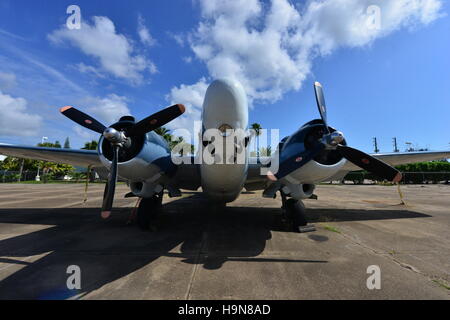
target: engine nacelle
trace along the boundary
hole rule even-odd
[[[283,185],[282,190],[284,194],[297,200],[300,200],[310,198],[313,193],[315,188],[315,184],[288,184],[284,186]]]
[[[328,180],[332,177],[336,175],[336,173],[340,171],[345,164],[347,160],[343,158],[337,163],[330,165],[325,165],[313,160],[310,161],[300,168],[291,173],[282,179],[292,184],[298,184],[303,183],[312,184]]]
[[[347,160],[343,157],[339,151],[332,149],[324,149],[311,160],[296,170],[281,179],[285,185],[286,183],[295,184],[314,184],[322,181],[326,181],[337,174],[345,164]],[[279,147],[281,157],[285,159],[297,154],[305,152],[313,148],[316,142],[322,138],[325,133],[323,121],[318,119],[305,123],[299,130],[289,137],[284,139]],[[329,132],[336,132],[334,128],[328,126]],[[340,144],[347,145],[344,139]]]
[[[134,194],[141,197],[149,197],[163,189],[160,183],[166,175],[171,175],[175,173],[176,168],[171,159],[170,150],[165,140],[160,136],[153,132],[149,132],[144,137],[133,137],[131,147],[127,148],[123,153],[119,154],[118,169],[118,176],[130,182],[131,189]],[[102,137],[99,142],[99,156],[101,161],[106,168],[110,169],[112,156],[110,143]]]

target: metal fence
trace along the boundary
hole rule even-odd
[[[402,184],[439,184],[437,183],[449,184],[450,178],[450,172],[402,172],[403,177],[401,181]],[[370,173],[360,172],[351,172],[345,176],[343,180],[344,183],[348,182],[352,182],[355,184],[364,184],[377,183],[381,181],[377,177]]]
[[[450,172],[402,172],[403,178],[401,183],[406,184],[427,184],[431,183],[435,184],[440,183],[449,184],[450,180]],[[32,181],[36,181],[37,171],[23,171],[21,176],[19,171],[14,171],[0,170],[0,183],[6,183]],[[362,184],[371,184],[378,183],[380,180],[372,174],[363,172],[349,172],[341,182],[345,183]],[[50,174],[45,175],[40,171],[40,181],[60,181],[81,182],[86,179],[86,173],[80,173],[69,175],[69,177],[65,177],[62,175],[57,176]],[[93,175],[90,180],[97,180],[99,176]]]

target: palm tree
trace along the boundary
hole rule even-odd
[[[259,159],[259,137],[261,134],[262,127],[261,126],[259,123],[253,123],[251,126],[251,130],[252,128],[255,132],[256,137],[257,141],[257,156]]]
[[[172,135],[168,132],[170,132],[170,130],[164,127],[158,127],[158,128],[154,130],[154,132],[161,136],[170,144],[172,140]]]

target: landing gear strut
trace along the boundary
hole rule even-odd
[[[312,225],[308,225],[305,214],[305,207],[302,201],[293,199],[294,198],[287,199],[286,195],[281,191],[282,203],[282,218],[293,232],[297,232],[301,233],[313,231],[316,231],[316,228]]]
[[[137,210],[137,223],[139,227],[143,230],[150,230],[162,208],[163,192],[156,194],[149,198],[142,198],[142,199]]]

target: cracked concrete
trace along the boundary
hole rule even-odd
[[[182,198],[165,199],[165,213],[159,218],[154,232],[142,232],[135,226],[125,224],[136,199],[122,197],[128,191],[125,185],[119,185],[113,217],[108,221],[102,221],[98,215],[104,185],[91,185],[88,194],[88,201],[83,205],[84,185],[52,184],[48,185],[0,184],[0,299],[53,299],[450,299],[450,265],[450,185],[402,186],[407,206],[402,206],[395,186],[358,186],[320,185],[316,190],[319,200],[305,200],[309,219],[318,227],[316,232],[304,234],[287,233],[280,222],[280,199],[264,199],[260,193],[245,193],[222,212],[215,212],[197,192],[185,192]],[[79,265],[82,271],[82,290],[67,290],[67,266]],[[381,290],[367,290],[367,268],[377,264],[381,270]]]

